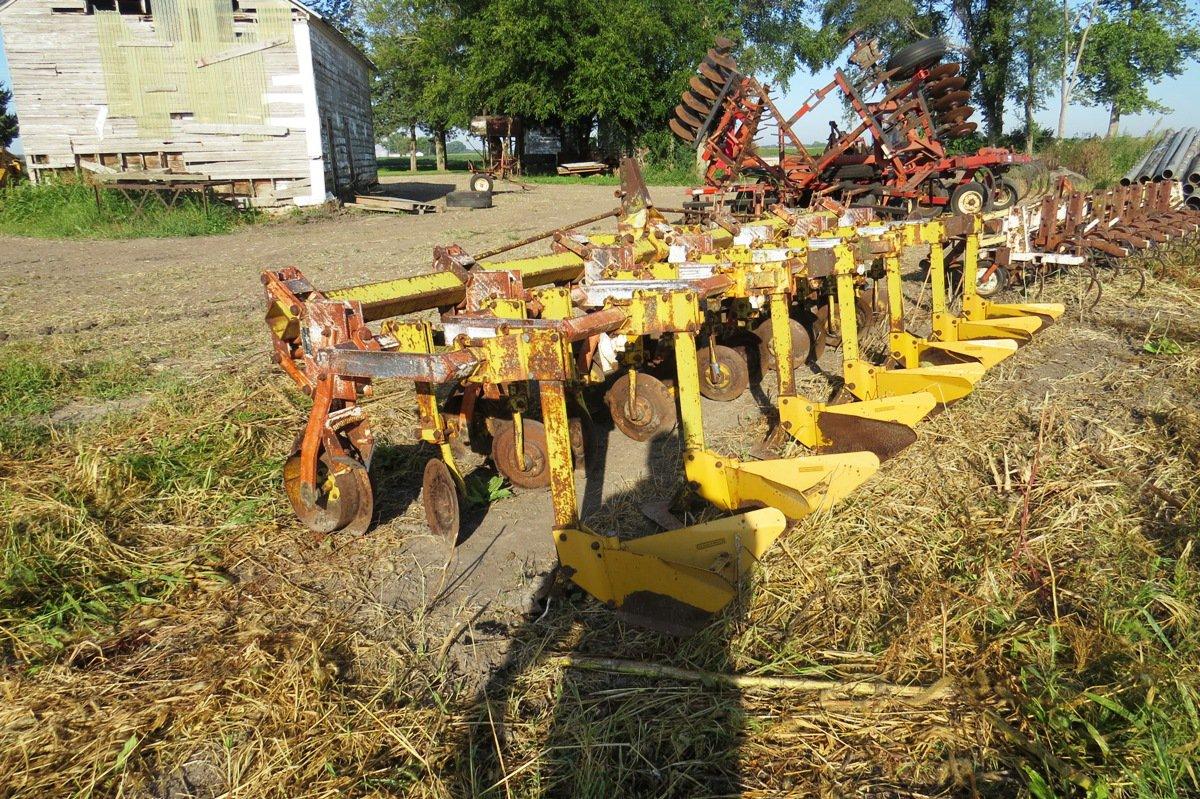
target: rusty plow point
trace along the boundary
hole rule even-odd
[[[830,443],[821,446],[817,451],[828,454],[861,451],[871,452],[882,462],[893,458],[917,440],[916,430],[902,423],[849,415],[832,412],[821,412],[817,418],[817,427],[822,437]]]

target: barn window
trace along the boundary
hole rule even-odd
[[[151,12],[151,0],[87,0],[86,13],[93,14],[97,11],[118,11],[121,15],[140,16],[149,16]]]

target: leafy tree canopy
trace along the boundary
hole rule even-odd
[[[1100,20],[1093,26],[1080,68],[1082,98],[1091,104],[1112,106],[1121,113],[1128,114],[1149,110],[1169,110],[1151,97],[1150,88],[1163,78],[1179,76],[1200,50],[1200,30],[1197,26],[1195,12],[1185,0],[1125,0],[1104,4]]]
[[[18,125],[16,116],[9,112],[8,106],[12,98],[11,91],[6,87],[0,85],[0,147],[8,147],[17,136],[18,132]]]

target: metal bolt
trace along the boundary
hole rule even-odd
[[[593,541],[591,544],[591,549],[595,550],[599,550],[600,549],[600,545],[598,541]]]
[[[560,541],[565,542],[567,541],[568,537],[566,533],[565,532],[560,534]]]

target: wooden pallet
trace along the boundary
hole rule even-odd
[[[367,211],[390,213],[414,213],[418,215],[429,213],[436,213],[437,207],[433,204],[395,197],[375,195],[356,195],[353,202],[344,203],[346,207]]]
[[[576,162],[560,164],[557,168],[558,175],[580,175],[601,174],[609,172],[609,165],[600,162],[590,161],[586,162]]]

